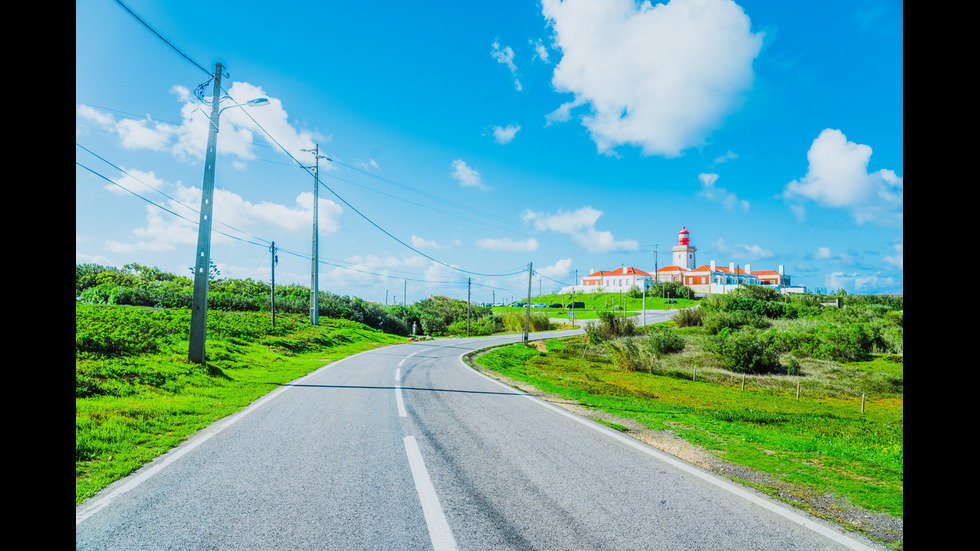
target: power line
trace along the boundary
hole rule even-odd
[[[408,249],[433,262],[453,270],[468,274],[489,277],[501,277],[516,275],[522,271],[505,274],[491,274],[469,271],[449,264],[435,258],[421,251],[400,239],[367,216],[319,179],[319,175],[313,174],[318,184],[321,185],[364,220],[390,238]],[[119,0],[116,2],[146,28],[177,53],[209,76],[209,80],[197,87],[201,91],[210,83],[214,76],[210,71],[189,57],[160,34]],[[242,107],[242,112],[275,144],[301,168],[309,174],[309,169],[301,163],[261,125],[254,119],[249,112]],[[222,89],[227,97],[238,103],[226,90]],[[353,167],[348,167],[356,171]]]
[[[210,76],[212,76],[212,72],[205,68],[192,59],[177,48],[151,27],[141,18],[120,1],[116,0],[119,5],[124,9],[146,28],[177,53],[194,65]]]
[[[464,281],[435,280],[387,274],[369,271],[343,265],[338,263],[320,259],[318,263],[354,272],[377,277],[431,284],[463,285]],[[193,224],[198,224],[198,222],[166,207],[123,186],[104,175],[76,161],[76,165],[85,170],[153,206],[171,214],[176,217]],[[260,242],[246,240],[219,230],[214,231],[229,238],[248,244],[265,247],[272,242],[256,236],[251,236]],[[277,251],[307,260],[311,259],[311,255],[277,247]],[[120,169],[120,171],[166,197],[170,197]],[[118,169],[115,165],[93,153],[83,146],[78,146],[91,153],[111,166]],[[505,289],[484,284],[477,284],[483,287],[504,290]],[[195,209],[176,201],[181,205],[197,213]],[[222,223],[223,226],[240,231],[232,227]],[[245,232],[240,232],[246,235],[250,235]]]
[[[517,272],[509,274],[489,274],[470,271],[448,264],[429,255],[406,243],[381,226],[350,203],[329,186],[328,186],[315,174],[318,183],[368,223],[398,243],[412,251],[436,263],[453,270],[472,275],[486,276],[489,277],[515,275],[522,272]],[[284,147],[260,124],[244,108],[243,111],[250,120],[274,143],[280,147],[285,154],[291,158],[301,168],[309,174],[309,168],[305,166],[301,163]],[[227,96],[238,103],[231,95],[226,93]],[[328,160],[333,161],[328,156]]]

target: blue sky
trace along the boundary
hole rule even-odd
[[[783,268],[797,286],[850,293],[903,293],[903,4],[884,0],[793,2],[679,0],[657,5],[630,0],[358,2],[229,2],[77,0],[76,5],[76,262],[121,266],[133,262],[191,276],[196,240],[211,94],[209,83],[202,104],[194,95],[220,61],[225,67],[216,174],[211,257],[224,277],[271,280],[270,243],[280,248],[275,282],[310,285],[312,228],[313,146],[330,159],[320,160],[319,242],[320,290],[382,302],[413,302],[434,294],[465,298],[469,278],[474,302],[520,299],[527,291],[527,265],[534,263],[533,292],[555,290],[597,270],[664,267],[682,226],[690,231],[699,264],[750,264],[753,270]],[[271,99],[266,107],[233,107],[258,96]]]

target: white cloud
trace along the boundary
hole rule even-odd
[[[749,202],[744,200],[739,200],[735,193],[729,191],[723,188],[715,187],[715,183],[718,179],[718,175],[713,173],[703,173],[698,176],[701,183],[701,189],[699,195],[713,201],[720,202],[727,211],[735,210],[737,206],[741,211],[748,211],[749,207]]]
[[[590,252],[632,251],[638,249],[638,243],[634,240],[616,241],[611,232],[596,230],[595,224],[602,215],[602,211],[587,206],[573,211],[560,212],[556,214],[538,213],[528,210],[521,215],[525,222],[532,222],[536,229],[556,232],[568,235],[578,244],[584,247]]]
[[[518,70],[514,62],[514,52],[509,46],[502,49],[498,41],[495,40],[493,44],[492,56],[497,60],[497,62],[506,65],[514,77],[515,90],[522,91],[522,86],[517,76]]]
[[[534,59],[539,59],[546,64],[550,63],[548,50],[543,44],[541,40],[533,41],[535,40],[529,40],[529,42],[533,47],[535,51]]]
[[[633,0],[595,0],[575,1],[543,0],[543,14],[553,29],[556,44],[563,56],[554,71],[553,84],[558,91],[574,94],[576,100],[563,105],[548,118],[549,123],[566,120],[571,108],[588,103],[591,111],[581,118],[601,152],[608,153],[617,146],[627,144],[639,147],[648,155],[678,156],[684,149],[701,145],[709,134],[719,126],[726,115],[735,110],[754,79],[752,63],[761,50],[763,33],[751,33],[749,17],[731,0],[673,0],[666,4],[637,3]]]
[[[480,174],[475,170],[470,167],[462,160],[457,159],[453,161],[451,165],[453,169],[451,176],[456,180],[464,187],[475,187],[482,190],[489,190],[490,188],[483,183]]]
[[[154,251],[173,250],[180,246],[197,244],[199,209],[202,193],[200,188],[166,184],[152,174],[132,171],[128,175],[115,180],[119,185],[145,195],[145,185],[166,193],[170,197],[157,202],[179,217],[152,205],[147,205],[146,225],[134,229],[130,234],[134,239],[128,242],[113,240],[105,244],[113,252]],[[237,229],[244,232],[271,227],[288,231],[305,232],[312,228],[313,193],[309,192],[298,194],[293,207],[269,202],[251,203],[235,193],[216,187],[213,199],[213,227],[212,242],[231,241],[230,237],[222,234],[238,235]],[[322,235],[339,232],[342,207],[329,199],[319,198],[318,229]],[[116,186],[106,186],[111,190]]]
[[[721,164],[738,158],[738,155],[733,152],[729,150],[723,155],[719,156],[714,159],[713,164]]]
[[[799,180],[795,180],[786,185],[782,196],[788,200],[811,200],[823,206],[850,210],[857,223],[899,224],[903,217],[903,179],[890,170],[884,169],[868,174],[868,165],[872,152],[869,146],[848,141],[842,131],[827,128],[813,142],[807,154],[809,163],[807,175]],[[795,204],[798,209],[803,205]]]
[[[314,136],[311,132],[298,130],[288,123],[288,117],[279,100],[268,96],[260,87],[242,82],[234,82],[228,92],[230,98],[221,103],[220,128],[217,152],[222,155],[230,155],[241,161],[255,159],[253,151],[256,136],[262,136],[266,142],[278,149],[280,145],[298,159],[311,155],[301,150],[314,148]],[[116,121],[114,117],[87,106],[76,109],[79,116],[118,136],[123,147],[129,149],[147,149],[157,151],[169,151],[178,159],[202,160],[205,155],[210,127],[210,103],[202,104],[188,89],[176,85],[171,91],[182,104],[180,110],[182,122],[178,125],[155,121],[148,116],[141,120],[124,119]],[[270,104],[262,107],[234,107],[235,103],[242,103],[262,97],[269,98]],[[233,165],[240,168],[243,164],[236,161]],[[276,138],[274,143],[265,132]]]
[[[883,259],[887,262],[895,266],[900,270],[904,270],[903,261],[903,243],[900,243],[893,246],[897,254],[891,256],[887,256]]]
[[[855,293],[864,294],[884,292],[888,293],[895,292],[896,286],[901,286],[901,282],[896,281],[894,278],[877,274],[865,275],[858,273],[834,272],[825,276],[825,284],[828,290],[832,291],[838,289],[843,289],[849,293]]]
[[[521,241],[515,241],[508,238],[501,238],[495,239],[491,238],[483,239],[477,241],[477,245],[480,249],[489,250],[513,252],[527,252],[537,250],[539,245],[536,239],[531,238]]]
[[[436,241],[428,240],[412,234],[411,241],[412,246],[418,249],[432,249],[441,250],[461,244],[460,240],[455,240],[450,244],[446,245],[440,244]]]
[[[748,245],[744,244],[732,245],[727,244],[720,238],[712,243],[712,247],[720,253],[733,260],[742,261],[751,261],[765,259],[775,256],[773,252],[758,245]]]
[[[521,128],[519,124],[512,124],[505,127],[495,126],[493,129],[493,134],[496,142],[500,144],[506,144],[513,140],[516,134]]]
[[[558,279],[565,278],[571,274],[572,260],[570,259],[560,259],[553,265],[534,270],[547,278]]]
[[[819,247],[813,258],[820,259],[832,259],[833,255],[828,247]]]

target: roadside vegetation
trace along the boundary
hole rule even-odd
[[[539,313],[551,318],[568,317],[574,309],[575,320],[596,319],[604,312],[630,315],[641,312],[644,308],[648,310],[665,310],[691,307],[699,302],[691,289],[678,283],[661,282],[648,288],[645,297],[642,290],[635,286],[626,292],[605,292],[601,289],[586,293],[543,294],[531,297],[532,313]],[[494,313],[524,312],[527,298],[522,297],[506,306],[497,306],[493,308]]]
[[[599,318],[582,336],[548,340],[546,353],[517,344],[480,356],[480,365],[552,393],[684,439],[725,461],[768,474],[772,482],[746,481],[760,489],[834,520],[834,511],[813,508],[814,496],[829,496],[868,510],[903,518],[903,314],[901,297],[843,296],[841,308],[821,305],[839,297],[779,296],[760,288],[698,300],[677,286],[673,300],[646,297],[646,308],[679,308],[675,321],[639,328],[623,314],[639,310],[643,298],[632,293],[575,294],[577,319]],[[365,350],[406,341],[414,335],[444,336],[465,334],[478,335],[523,331],[526,309],[477,306],[444,297],[434,297],[409,305],[388,306],[320,292],[320,326],[308,323],[309,289],[295,285],[276,286],[275,317],[268,283],[224,279],[213,269],[209,290],[207,366],[187,361],[192,279],[133,264],[120,269],[94,265],[76,265],[76,504],[175,446],[200,429],[239,410],[269,392],[328,363]],[[550,319],[569,309],[533,308],[531,331],[555,329]],[[572,296],[544,295],[531,301],[569,305]],[[900,534],[886,543],[901,548]]]
[[[479,365],[537,389],[683,439],[727,463],[745,467],[766,478],[741,481],[851,529],[864,530],[859,521],[844,518],[851,507],[902,519],[904,506],[903,395],[903,314],[901,297],[843,296],[843,308],[820,305],[830,298],[812,296],[782,297],[756,287],[732,294],[704,299],[694,308],[681,310],[674,321],[641,328],[611,313],[600,314],[600,322],[586,329],[586,335],[547,340],[547,351],[515,344],[479,356]],[[873,535],[892,547],[902,548],[902,533]]]
[[[305,317],[289,314],[278,317],[273,328],[270,317],[255,312],[209,311],[206,367],[187,360],[190,310],[76,303],[76,435],[76,505],[178,444],[197,431],[226,416],[236,412],[267,393],[326,364],[346,356],[385,345],[406,342],[406,338],[388,334],[353,321],[321,318],[320,326],[310,326]]]

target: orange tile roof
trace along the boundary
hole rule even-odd
[[[601,271],[601,270],[587,276],[585,277],[592,277],[612,275],[636,275],[645,276],[649,276],[650,274],[632,267],[626,267],[626,273],[624,274],[623,268],[618,269],[611,271]]]

